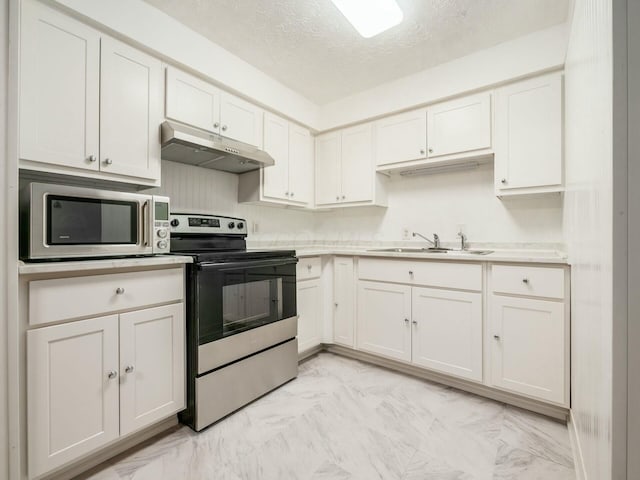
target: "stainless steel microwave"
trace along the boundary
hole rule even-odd
[[[20,203],[20,257],[24,260],[36,260],[149,255],[170,252],[169,223],[169,198],[161,196],[129,193],[42,183],[30,183],[21,190]]]

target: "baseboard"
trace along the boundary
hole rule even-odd
[[[314,347],[308,349],[298,354],[299,363],[309,359],[310,358],[323,351],[327,348],[322,344],[321,344]]]
[[[568,419],[569,410],[564,407],[549,404],[499,390],[480,384],[433,372],[417,367],[345,347],[333,344],[323,344],[324,350],[329,352],[369,363],[416,377],[453,387],[458,389],[541,414],[566,423]]]
[[[100,465],[110,459],[141,444],[146,441],[178,425],[177,415],[172,416],[146,429],[131,435],[123,439],[117,440],[109,446],[106,446],[98,452],[82,459],[66,467],[47,477],[46,480],[67,480],[76,478],[79,475],[88,473],[92,469]]]
[[[568,425],[569,434],[573,455],[574,463],[574,467],[576,474],[576,480],[587,480],[586,470],[585,465],[578,434],[577,427],[573,413],[571,408]]]

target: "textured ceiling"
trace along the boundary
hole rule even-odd
[[[373,38],[365,39],[358,34],[329,0],[145,0],[207,38],[320,105],[529,33],[561,23],[567,19],[570,0],[396,0],[405,14],[401,24]]]

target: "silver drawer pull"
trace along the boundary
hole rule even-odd
[[[409,319],[407,318],[405,318],[404,321],[407,325],[409,323]]]
[[[407,272],[410,274],[408,275],[412,275],[411,276],[415,273],[412,271]]]
[[[134,371],[134,367],[133,365],[129,365],[125,367],[125,372],[128,373],[132,373]]]
[[[525,284],[529,284],[529,279],[527,278],[523,278],[522,281]]]
[[[308,270],[311,270],[312,269],[312,265],[310,264],[308,265],[307,266]]]
[[[412,320],[412,324],[415,325],[419,324],[418,323],[417,320],[413,319],[415,320]]]
[[[110,379],[115,379],[117,376],[117,371],[113,370],[112,370],[107,373],[107,377]]]
[[[116,294],[120,295],[123,294],[124,294],[125,290],[124,288],[120,287],[119,286],[116,290]]]
[[[498,335],[493,335],[493,338],[497,340],[500,340],[500,336]]]

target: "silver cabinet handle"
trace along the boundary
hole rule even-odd
[[[294,196],[294,192],[291,192],[290,195],[290,197],[293,197]]]
[[[408,272],[410,276],[413,276],[414,272],[412,271],[410,271]]]
[[[417,320],[413,319],[415,320],[412,320],[412,324],[415,325],[419,324],[418,323]]]
[[[344,195],[342,195],[342,200],[345,200],[346,198],[346,196]]]
[[[124,288],[120,287],[119,286],[116,290],[116,294],[120,295],[123,294],[124,294],[125,290]]]
[[[213,125],[213,127],[217,129],[220,125],[219,122],[215,122]]]
[[[506,178],[502,178],[501,181],[502,184],[506,184],[507,183],[507,179]]]
[[[529,284],[529,279],[527,278],[523,278],[522,281],[525,284]]]
[[[125,367],[125,372],[128,373],[132,373],[134,371],[134,367],[133,365],[129,365]]]
[[[498,335],[493,335],[493,338],[496,340],[500,340],[500,336]]]
[[[113,162],[113,160],[109,158],[105,158],[104,163],[107,165],[111,165]]]
[[[428,151],[429,153],[433,153],[433,149],[431,148],[429,148]]]
[[[407,318],[404,319],[405,324],[408,324],[409,323],[409,319]]]
[[[226,131],[228,129],[227,125],[224,125],[221,127],[222,131]]]
[[[88,161],[92,163],[96,161],[96,156],[94,155],[90,155],[87,159]]]
[[[336,196],[336,200],[339,201],[340,199],[340,197],[338,196]]]
[[[425,154],[425,150],[424,149],[420,149],[420,154],[423,155]]]
[[[114,379],[116,378],[118,373],[114,370],[112,370],[107,373],[108,380],[109,379]]]
[[[307,265],[308,270],[311,270],[312,269],[312,265],[310,264]]]
[[[336,301],[334,304],[336,308],[338,307],[338,303]]]
[[[289,196],[289,192],[285,192],[285,196]]]

